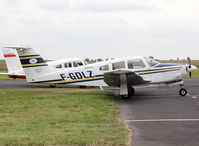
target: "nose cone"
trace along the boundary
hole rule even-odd
[[[197,68],[197,67],[193,65],[192,64],[190,68],[188,65],[188,72],[192,72],[198,69]]]
[[[198,70],[197,69],[197,67],[193,65],[191,65],[191,67],[192,71]]]

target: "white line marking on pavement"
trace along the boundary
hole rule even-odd
[[[189,96],[193,98],[194,99],[198,98],[197,97],[193,95],[187,94]]]
[[[199,121],[199,119],[146,119],[144,120],[126,120],[124,121],[128,123],[133,122],[180,122],[195,121]]]

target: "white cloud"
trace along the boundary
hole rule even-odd
[[[145,56],[150,55],[160,58],[181,57],[191,56],[196,59],[199,59],[197,54],[199,53],[198,48],[199,44],[198,40],[199,36],[199,22],[198,9],[199,1],[195,0],[115,0],[43,0],[0,0],[0,7],[1,11],[0,16],[0,47],[7,45],[24,44],[32,45],[47,58],[80,57],[80,58],[89,57],[116,57],[128,55],[140,54]],[[188,53],[187,49],[191,50]]]
[[[36,2],[40,7],[48,10],[65,11],[98,11],[96,12],[105,11],[120,11],[139,10],[156,10],[158,5],[158,3],[162,2],[162,0],[156,1],[158,0],[143,0],[139,1],[135,0],[99,0],[56,0],[57,1],[51,0],[40,0]]]

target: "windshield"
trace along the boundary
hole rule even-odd
[[[159,64],[159,62],[151,58],[147,57],[146,59],[145,57],[146,62],[148,63],[150,67],[157,66],[155,65]]]

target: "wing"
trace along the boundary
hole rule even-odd
[[[116,87],[120,87],[122,83],[123,84],[127,84],[127,86],[132,86],[136,85],[145,84],[149,83],[150,81],[145,80],[140,76],[134,72],[133,72],[129,70],[124,70],[118,69],[120,70],[116,70],[104,73],[104,82],[110,86]]]

